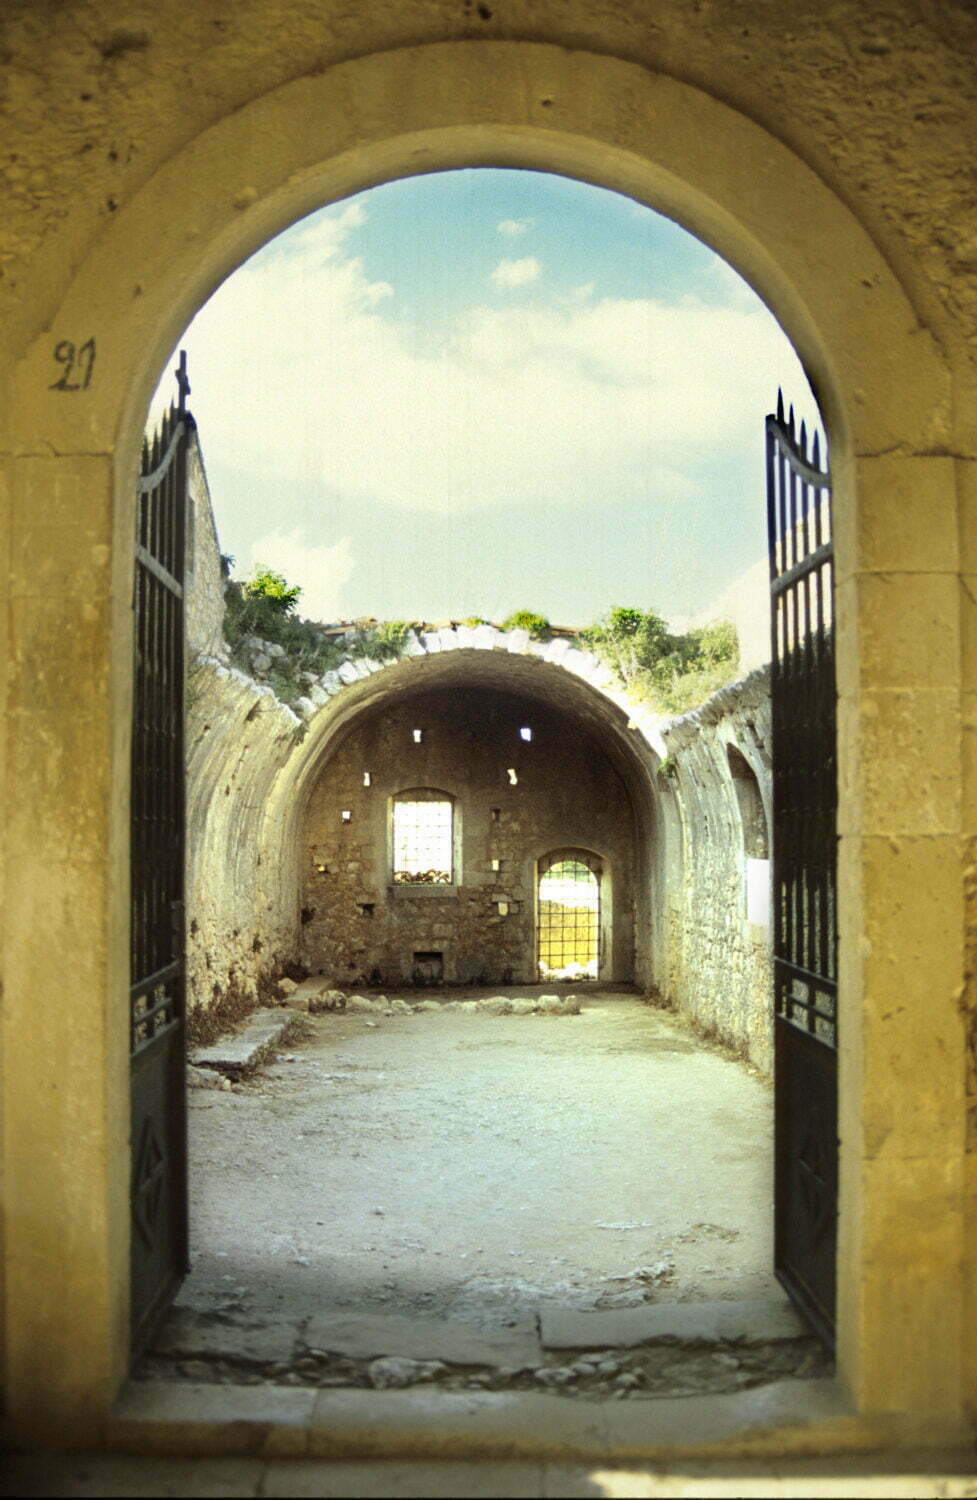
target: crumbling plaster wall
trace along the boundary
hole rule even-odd
[[[669,934],[667,968],[662,987],[664,996],[706,1033],[738,1049],[763,1072],[772,1073],[772,990],[769,868],[764,860],[752,859],[731,771],[728,746],[741,754],[754,777],[770,848],[771,812],[771,734],[769,668],[764,667],[712,696],[702,707],[663,726],[662,738],[669,754],[660,778],[682,829],[681,841],[671,843],[664,894]]]
[[[325,764],[310,797],[299,851],[303,889],[302,962],[344,984],[375,977],[386,985],[411,981],[416,951],[442,952],[447,982],[524,983],[535,981],[535,873],[538,859],[559,848],[574,847],[596,853],[602,861],[602,904],[609,921],[599,978],[630,982],[634,976],[634,812],[625,783],[598,742],[567,714],[540,703],[490,689],[456,688],[421,694],[362,716]],[[392,884],[389,827],[391,798],[411,788],[435,788],[453,799],[457,840],[452,886]],[[530,742],[519,737],[523,727],[531,729]]]

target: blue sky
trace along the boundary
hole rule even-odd
[[[706,246],[665,218],[603,189],[542,173],[478,169],[399,180],[318,211],[264,247],[219,288],[185,333],[197,420],[223,549],[235,555],[239,576],[267,563],[304,588],[299,610],[315,618],[503,617],[516,608],[535,608],[558,623],[583,625],[615,604],[655,607],[673,619],[700,612],[764,553],[763,420],[780,384],[809,419],[815,409],[803,372],[775,321],[745,283]]]

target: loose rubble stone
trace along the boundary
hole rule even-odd
[[[228,1091],[231,1087],[228,1079],[217,1073],[188,1064],[187,1069],[187,1084],[190,1089],[206,1089]]]
[[[538,1012],[543,1015],[575,1015],[580,1013],[581,1007],[579,998],[575,994],[566,996],[548,995],[539,997],[537,1004]]]
[[[309,1008],[312,1013],[335,1011],[345,1011],[347,1007],[347,997],[344,992],[333,989],[323,989],[317,994],[311,995]]]
[[[369,1014],[382,1013],[387,1007],[387,1000],[383,997],[373,998],[360,995],[353,995],[348,997],[345,1008],[348,1013],[359,1014]]]
[[[277,986],[279,993],[283,996],[292,995],[298,988],[297,982],[286,976],[277,981]]]
[[[572,1367],[551,1367],[538,1369],[535,1373],[535,1377],[538,1382],[545,1385],[558,1386],[568,1385],[577,1378],[577,1373]]]
[[[447,1367],[441,1361],[418,1361],[396,1356],[388,1356],[373,1360],[368,1367],[368,1376],[374,1387],[378,1389],[399,1388],[436,1379],[441,1374],[446,1372]]]

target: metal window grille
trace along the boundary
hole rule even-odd
[[[599,881],[595,871],[580,859],[564,857],[556,859],[541,872],[538,892],[539,934],[538,962],[541,978],[552,977],[569,972],[578,977],[598,977],[600,906]]]
[[[405,798],[394,801],[393,809],[394,856],[393,877],[395,883],[450,884],[452,880],[453,850],[453,806],[449,800],[417,800]]]

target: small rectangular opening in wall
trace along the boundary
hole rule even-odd
[[[416,984],[436,984],[442,982],[444,977],[444,956],[443,951],[422,950],[413,952],[412,978]]]
[[[509,784],[514,786],[518,784],[518,776],[516,770],[513,768],[508,768],[507,773]]]
[[[493,807],[491,810],[491,817],[493,822],[497,822],[500,821],[501,815],[501,809],[497,807]]]
[[[508,902],[500,900],[496,903],[499,916],[506,916],[509,914],[510,906]]]
[[[373,917],[375,909],[375,903],[368,902],[357,903],[357,909],[360,915],[368,918]]]
[[[423,730],[419,728],[414,728],[412,731],[412,737],[415,743],[421,743],[423,738]]]
[[[496,858],[491,860],[491,868],[493,872],[498,872],[501,868],[501,860]]]
[[[363,785],[367,787],[371,786],[371,773],[368,771],[363,771]]]
[[[345,824],[351,823],[352,818],[352,812],[348,809],[341,810],[341,821]]]
[[[529,726],[522,726],[519,731],[520,737],[524,741],[531,742],[533,738],[533,729]]]

